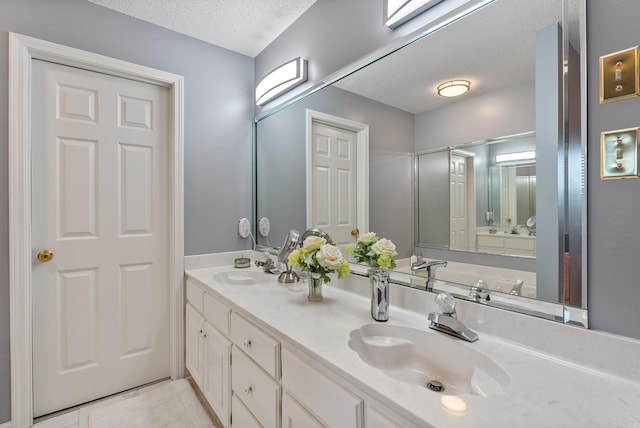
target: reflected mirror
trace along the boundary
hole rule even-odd
[[[342,75],[287,104],[266,112],[255,120],[256,225],[264,216],[272,225],[267,233],[256,231],[259,246],[278,246],[290,229],[324,228],[339,244],[354,240],[353,235],[370,231],[394,241],[399,251],[398,278],[408,271],[409,256],[415,251],[423,258],[449,260],[449,266],[438,270],[437,278],[467,286],[483,278],[495,292],[535,306],[534,301],[555,303],[555,318],[569,323],[563,305],[586,307],[586,278],[583,271],[584,245],[584,156],[581,88],[584,80],[584,0],[498,0],[435,32],[409,40],[403,48],[386,52],[366,67],[352,66]],[[471,81],[471,90],[460,98],[439,97],[434,89],[445,80],[462,79]],[[461,168],[471,176],[465,186],[452,184],[452,172]],[[535,152],[535,159],[497,160],[499,155]],[[449,215],[464,206],[464,220]],[[523,281],[522,293],[513,292],[518,281]],[[450,191],[467,186],[465,192]]]
[[[418,153],[416,165],[417,175],[417,188],[418,246],[425,247],[534,258],[536,254],[536,235],[530,224],[527,229],[527,222],[536,215],[536,165],[535,161],[536,139],[534,131],[507,137],[456,148]],[[449,201],[449,204],[432,204],[436,201]]]

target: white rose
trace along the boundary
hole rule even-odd
[[[358,242],[365,244],[370,244],[375,242],[379,239],[378,238],[375,232],[369,232],[364,234],[358,238]]]
[[[318,249],[322,246],[320,245],[326,244],[326,239],[316,236],[309,236],[304,240],[302,248],[304,250],[305,254],[308,254],[313,251]]]
[[[321,266],[325,268],[334,270],[339,268],[343,260],[343,256],[339,248],[335,246],[327,244],[323,244],[320,248],[316,256],[317,261]]]
[[[379,255],[386,254],[393,256],[397,255],[396,251],[396,247],[394,243],[388,239],[382,238],[374,244],[371,247],[374,252]]]

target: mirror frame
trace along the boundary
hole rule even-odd
[[[257,188],[258,184],[257,169],[257,126],[259,122],[300,101],[328,86],[387,56],[404,47],[414,43],[447,26],[461,20],[483,7],[464,11],[444,21],[408,36],[400,38],[343,68],[321,80],[316,84],[276,106],[261,112],[253,118],[253,166],[252,170],[253,178],[252,198],[253,203],[254,233],[257,237]],[[500,297],[499,302],[482,303],[491,306],[567,324],[588,328],[587,275],[587,256],[588,252],[587,229],[587,181],[585,176],[581,183],[582,188],[580,236],[581,258],[580,272],[583,301],[582,307],[569,306],[565,304],[534,299],[497,292]],[[583,170],[586,176],[587,139],[586,70],[587,72],[586,0],[576,0],[579,6],[578,27],[580,50],[578,77],[580,97],[580,148],[583,155],[581,159]],[[437,280],[432,292],[447,291],[462,299],[467,299],[470,286]],[[567,130],[569,125],[568,103],[569,75],[565,67],[562,82],[563,131]],[[391,282],[416,288],[424,288],[416,285],[411,275],[395,271]],[[566,4],[563,0],[563,44],[562,48],[563,58],[566,62],[569,43],[566,26]],[[352,263],[352,274],[367,276],[367,266]],[[267,251],[277,254],[278,248],[256,246],[256,250]],[[493,3],[493,0],[482,4],[482,6]],[[490,259],[492,255],[479,254]],[[568,137],[564,131],[565,143]],[[566,199],[573,197],[568,195]]]

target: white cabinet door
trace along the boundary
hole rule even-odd
[[[202,385],[202,338],[204,321],[204,317],[197,312],[189,303],[186,306],[185,341],[186,367],[197,384],[200,386]]]
[[[294,399],[287,393],[283,393],[282,410],[282,428],[321,428],[324,426],[319,422],[305,409]]]
[[[209,322],[205,322],[203,332],[203,380],[201,386],[202,391],[209,404],[225,427],[229,427],[230,403],[231,390],[230,381],[230,366],[231,342],[216,330]]]

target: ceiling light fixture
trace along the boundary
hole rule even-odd
[[[256,104],[262,106],[277,97],[299,85],[307,80],[307,61],[299,57],[283,64],[272,71],[263,78],[258,84],[255,91],[256,100]]]
[[[393,29],[397,27],[421,13],[441,2],[443,0],[384,0],[385,25]]]
[[[437,87],[437,91],[438,95],[445,97],[454,97],[462,95],[466,93],[470,90],[470,82],[466,80],[451,80],[441,84]]]
[[[502,154],[496,155],[496,162],[511,162],[516,161],[531,160],[536,158],[536,151],[528,151],[526,152],[522,152]]]

